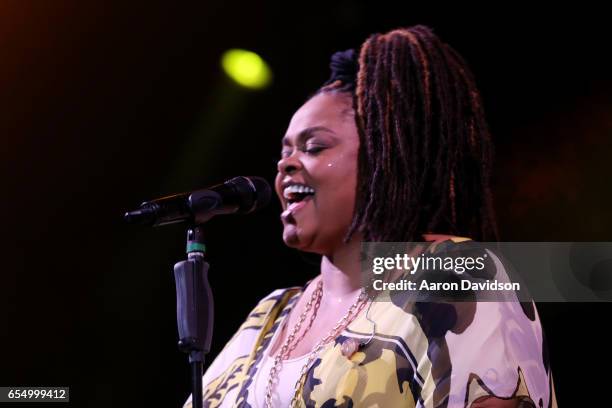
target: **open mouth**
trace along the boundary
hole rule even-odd
[[[283,196],[287,201],[288,209],[296,209],[301,207],[300,203],[304,203],[314,197],[315,191],[312,187],[302,184],[297,183],[287,186],[283,191]]]

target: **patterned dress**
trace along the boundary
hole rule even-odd
[[[392,407],[396,408],[433,407],[469,407],[480,397],[489,397],[487,406],[505,406],[514,397],[520,407],[557,407],[547,350],[535,304],[518,302],[404,303],[397,300],[371,303],[367,316],[377,324],[372,338],[373,326],[362,311],[335,340],[324,347],[310,366],[300,391],[301,405],[307,407]],[[203,378],[204,407],[254,407],[253,381],[274,334],[286,318],[302,292],[302,288],[278,289],[259,302],[242,325],[208,369]],[[341,353],[341,346],[349,338],[370,341],[348,358]],[[466,238],[455,238],[444,241],[444,245],[459,245]],[[186,408],[192,407],[190,397],[185,404]]]

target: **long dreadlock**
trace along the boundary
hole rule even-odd
[[[469,68],[461,56],[436,36],[430,28],[419,25],[370,36],[361,47],[358,58],[354,50],[335,53],[331,61],[332,76],[318,92],[351,93],[360,141],[358,165],[358,183],[353,221],[345,238],[346,243],[356,231],[362,231],[365,241],[420,241],[424,232],[439,232],[470,237],[479,241],[498,240],[490,185],[493,148],[480,96]]]

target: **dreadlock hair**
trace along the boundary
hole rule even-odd
[[[483,241],[498,240],[490,183],[493,148],[480,97],[472,73],[461,56],[425,26],[419,25],[370,36],[362,45],[358,57],[353,49],[335,53],[331,61],[332,76],[315,94],[327,92],[351,94],[360,139],[356,199],[352,223],[345,237],[346,243],[357,230],[362,233],[365,241],[382,242],[386,241],[405,242],[422,240],[421,234],[429,232],[448,233]]]

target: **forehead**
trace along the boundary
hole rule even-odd
[[[342,128],[353,121],[352,99],[349,94],[319,93],[310,99],[295,112],[289,124],[286,134],[288,138],[296,135],[302,130],[310,127],[321,126],[340,132]]]

